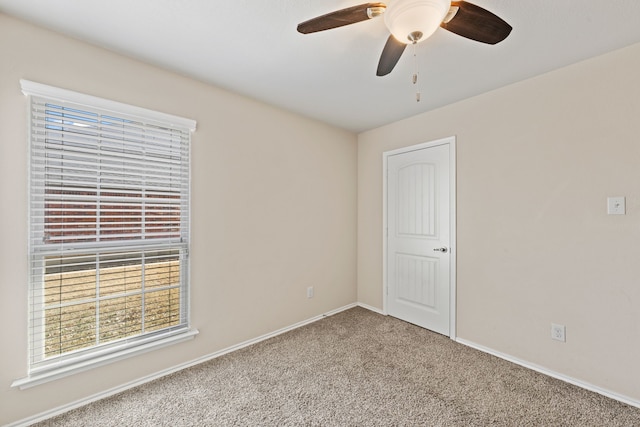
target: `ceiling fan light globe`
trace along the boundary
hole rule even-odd
[[[384,15],[385,23],[392,35],[400,42],[408,44],[424,40],[431,36],[440,25],[450,9],[451,4],[451,0],[397,0],[388,5]],[[418,40],[411,34],[422,33],[422,37]]]

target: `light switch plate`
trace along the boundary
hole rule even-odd
[[[610,215],[625,215],[626,211],[625,201],[625,197],[607,197],[607,213]]]

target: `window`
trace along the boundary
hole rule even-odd
[[[190,133],[196,128],[193,121],[29,82],[22,81],[23,92],[30,97],[30,200],[29,369],[30,377],[54,375],[169,342],[194,336],[189,324],[189,167]]]

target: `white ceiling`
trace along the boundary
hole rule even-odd
[[[367,130],[463,99],[640,41],[640,0],[538,0],[532,1],[476,0],[472,2],[498,15],[515,28],[506,40],[494,46],[477,43],[440,29],[428,40],[417,45],[415,60],[410,46],[392,73],[384,77],[375,77],[377,63],[388,34],[382,17],[325,32],[303,35],[295,31],[298,23],[322,14],[363,3],[357,0],[36,0],[0,0],[0,11],[109,49],[355,132]],[[419,72],[418,87],[422,100],[416,103],[416,87],[410,81],[416,65]]]

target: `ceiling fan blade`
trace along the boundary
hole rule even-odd
[[[445,20],[440,27],[459,35],[480,42],[490,44],[495,44],[502,41],[510,34],[512,27],[506,22],[494,14],[480,7],[465,1],[451,1],[451,12],[457,11],[451,20]]]
[[[407,46],[407,44],[400,42],[392,35],[390,35],[385,45],[379,61],[376,76],[384,76],[388,74],[392,71],[402,55],[402,54]]]
[[[299,24],[297,28],[298,32],[305,34],[331,29],[367,20],[377,16],[383,13],[386,6],[384,3],[367,3],[336,11],[308,20]]]

